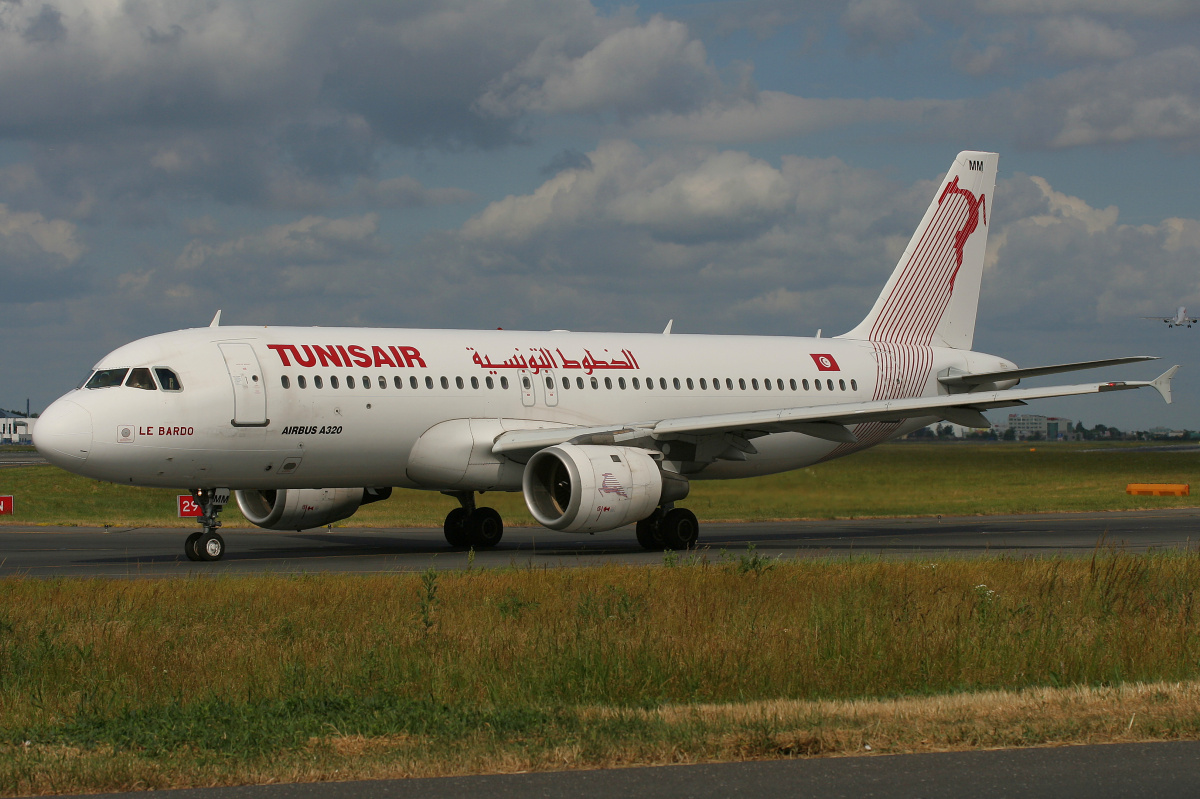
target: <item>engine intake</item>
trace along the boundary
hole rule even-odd
[[[638,521],[651,515],[660,503],[685,498],[690,488],[686,478],[660,469],[650,451],[632,447],[580,445],[566,443],[539,450],[529,461],[523,473],[522,485],[525,502],[536,521],[551,529],[564,532],[602,532]]]
[[[348,518],[362,505],[388,498],[392,492],[390,487],[380,488],[290,489],[270,490],[239,490],[234,492],[239,508],[248,521],[261,528],[275,530],[302,530],[322,526]]]

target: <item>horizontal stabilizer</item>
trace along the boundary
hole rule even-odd
[[[1157,390],[1167,404],[1172,404],[1171,381],[1181,366],[1175,365],[1151,382],[1151,386]]]
[[[991,372],[953,374],[937,378],[940,383],[947,386],[977,386],[1001,381],[1020,380],[1025,378],[1140,362],[1157,359],[1157,356],[1129,356],[1127,357],[1061,364]]]

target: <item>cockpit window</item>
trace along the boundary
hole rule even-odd
[[[157,390],[157,387],[148,368],[135,368],[131,372],[125,384],[128,387],[149,390]]]
[[[120,386],[129,370],[126,368],[119,368],[115,369],[106,369],[95,372],[85,385],[86,389],[98,389],[116,386]]]
[[[166,391],[182,391],[182,386],[175,372],[169,368],[161,367],[156,367],[154,371],[163,390]]]
[[[76,387],[77,390],[85,387],[89,381],[93,373],[89,372],[85,376],[79,383]]]

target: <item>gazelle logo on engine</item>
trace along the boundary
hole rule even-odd
[[[604,473],[602,483],[598,489],[601,493],[608,494],[614,494],[626,499],[628,499],[628,495],[615,476],[611,473]]]

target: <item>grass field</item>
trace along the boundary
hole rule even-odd
[[[558,570],[514,569],[363,577],[329,576],[133,581],[11,579],[0,581],[0,791],[8,794],[162,788],[206,784],[462,773],[814,755],[893,752],[1092,741],[1193,738],[1200,734],[1200,553],[1138,556],[1098,553],[1094,559],[777,562],[748,555],[718,563]]]
[[[684,503],[704,521],[927,515],[966,515],[999,513],[1104,510],[1195,506],[1194,498],[1127,496],[1124,486],[1131,482],[1197,483],[1200,491],[1200,446],[1194,451],[1150,451],[1135,445],[1088,444],[892,444],[822,465],[779,475],[735,481],[693,481],[691,495]],[[193,526],[194,521],[175,518],[175,495],[181,491],[113,485],[74,476],[53,467],[0,468],[0,494],[14,494],[16,513],[2,523],[66,525]],[[439,526],[455,501],[434,492],[397,490],[388,501],[367,505],[342,525],[386,527]],[[520,494],[485,494],[484,503],[494,505],[510,525],[533,525]],[[221,516],[228,527],[248,525],[232,503]]]

